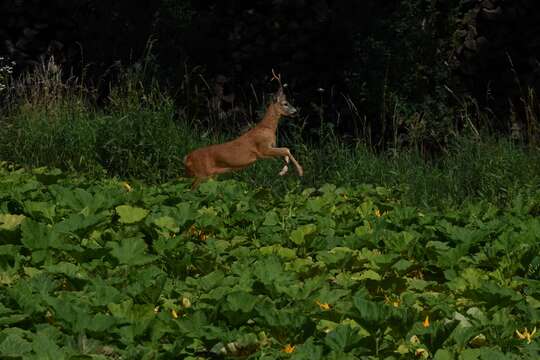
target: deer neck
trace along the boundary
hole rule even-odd
[[[271,129],[275,132],[277,129],[278,124],[281,117],[281,115],[276,108],[275,104],[271,104],[268,108],[263,118],[259,124],[259,127],[269,128]]]

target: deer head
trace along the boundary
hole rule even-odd
[[[283,90],[283,86],[281,82],[281,75],[277,75],[272,68],[272,76],[273,74],[272,80],[276,80],[279,84],[279,88],[277,92],[274,96],[274,103],[275,107],[280,115],[285,116],[291,116],[297,113],[297,109],[294,107],[287,101],[286,96]]]

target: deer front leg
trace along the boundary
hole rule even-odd
[[[288,165],[290,160],[288,156],[285,156],[284,161],[285,159],[285,164],[281,171],[280,171],[278,175],[281,176],[285,175],[288,171]]]
[[[299,175],[299,176],[303,176],[303,169],[291,153],[289,149],[287,148],[278,148],[268,147],[270,148],[267,148],[263,151],[263,155],[267,157],[289,157],[290,159],[293,163]]]

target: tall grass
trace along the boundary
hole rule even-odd
[[[87,173],[94,176],[110,175],[128,178],[137,178],[148,182],[175,181],[184,175],[182,159],[189,150],[211,143],[224,141],[239,135],[235,132],[211,131],[201,125],[201,106],[212,103],[210,99],[195,99],[198,110],[178,108],[172,98],[142,72],[127,68],[118,82],[112,89],[104,106],[95,106],[93,90],[84,87],[80,79],[64,77],[54,63],[48,63],[15,82],[11,90],[4,117],[0,121],[0,159],[30,167],[49,166]],[[292,166],[287,176],[277,176],[283,161],[279,159],[260,161],[244,171],[221,176],[248,182],[254,187],[266,187],[277,193],[293,188],[319,187],[325,183],[346,186],[367,183],[398,188],[403,192],[403,201],[413,205],[426,207],[461,203],[470,199],[481,199],[501,203],[507,202],[519,194],[538,187],[540,183],[540,153],[533,147],[526,147],[506,139],[496,138],[478,133],[454,136],[441,156],[427,161],[420,146],[396,147],[385,153],[374,152],[368,141],[345,142],[324,121],[316,137],[305,137],[301,119],[283,121],[278,141],[279,145],[288,146],[305,169],[304,178],[298,178]],[[265,111],[261,100],[258,108],[252,111]],[[220,114],[209,114],[210,119],[219,118]],[[206,96],[207,92],[201,92],[196,96]]]
[[[260,162],[245,172],[234,174],[235,178],[247,181],[257,186],[269,187],[279,191],[284,187],[318,187],[325,183],[331,183],[343,186],[352,186],[364,183],[401,189],[404,202],[414,205],[425,207],[460,204],[466,201],[482,199],[500,204],[504,204],[517,196],[540,187],[540,153],[514,144],[506,139],[484,138],[481,142],[476,139],[461,137],[455,139],[446,153],[436,159],[427,161],[419,151],[404,149],[397,153],[377,153],[365,144],[358,143],[354,146],[346,145],[336,135],[327,136],[323,144],[291,144],[296,157],[302,164],[305,170],[304,178],[298,180],[293,174],[282,180],[277,174],[282,165],[276,161]]]

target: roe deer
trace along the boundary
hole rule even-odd
[[[260,159],[275,157],[284,157],[285,165],[279,173],[280,177],[287,173],[289,160],[293,162],[299,175],[303,177],[303,170],[288,148],[282,147],[276,147],[276,131],[280,117],[294,115],[297,111],[286,99],[280,77],[272,70],[273,78],[279,82],[279,88],[272,102],[268,107],[262,120],[253,128],[234,140],[221,144],[212,145],[194,150],[183,159],[187,175],[195,178],[192,185],[193,190],[204,180],[215,175],[245,168]]]

